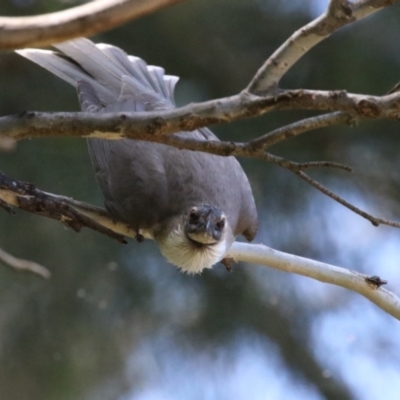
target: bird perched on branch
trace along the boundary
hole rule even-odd
[[[88,146],[98,185],[103,193],[105,206],[112,216],[127,223],[141,235],[154,239],[165,257],[184,271],[190,273],[198,273],[222,260],[237,236],[241,234],[249,240],[253,239],[257,230],[257,214],[253,196],[247,177],[235,157],[223,157],[195,151],[181,150],[165,145],[130,139],[116,140],[88,139]],[[179,78],[165,74],[162,68],[148,65],[140,58],[129,56],[119,48],[105,44],[96,44],[86,39],[82,38],[54,45],[58,51],[26,49],[16,52],[40,65],[77,88],[82,111],[99,113],[167,110],[175,107],[174,98],[174,88]],[[178,132],[179,137],[201,140],[219,140],[209,129],[204,128],[191,132]]]

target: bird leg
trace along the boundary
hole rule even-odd
[[[227,257],[225,258],[224,258],[220,261],[225,267],[228,272],[231,272],[232,270],[232,266],[237,263],[235,259],[231,257]]]
[[[136,232],[136,234],[135,238],[138,243],[142,243],[144,241],[144,237],[140,232],[138,229]]]

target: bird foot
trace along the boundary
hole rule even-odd
[[[142,243],[144,241],[144,237],[140,232],[139,234],[139,230],[138,232],[137,230],[135,238],[138,243]]]
[[[227,258],[224,258],[220,261],[225,267],[228,272],[231,272],[232,270],[232,266],[237,263],[236,262],[234,258],[230,257],[225,257]]]

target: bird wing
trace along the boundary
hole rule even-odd
[[[251,241],[257,230],[257,214],[249,182],[238,161],[233,157],[222,157],[205,153],[180,150],[165,145],[127,139],[112,141],[96,139],[88,139],[88,146],[97,181],[104,195],[106,208],[115,216],[127,222],[135,228],[149,228],[172,216],[183,212],[187,207],[201,203],[219,207],[226,214],[235,236],[242,233]],[[33,61],[76,87],[82,109],[89,112],[109,112],[166,110],[174,107],[174,88],[179,78],[165,74],[162,68],[148,65],[140,58],[129,56],[119,48],[104,44],[95,44],[86,39],[81,38],[55,45],[61,53],[46,50],[26,49],[16,52]],[[207,127],[193,132],[181,132],[176,135],[201,140],[219,140]]]

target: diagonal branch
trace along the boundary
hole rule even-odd
[[[366,219],[371,222],[374,226],[385,225],[397,228],[400,228],[400,222],[397,222],[381,218],[377,218],[355,206],[338,195],[334,193],[323,185],[306,174],[302,170],[296,171],[291,170],[302,179],[329,197],[341,204],[355,213]]]
[[[400,299],[393,293],[380,286],[385,282],[376,276],[370,277],[353,271],[297,256],[280,252],[259,244],[258,245],[235,242],[225,257],[231,257],[237,261],[249,262],[268,266],[280,270],[300,274],[321,281],[337,285],[359,293],[366,297],[391,315],[400,320]],[[52,194],[41,191],[30,184],[16,181],[0,173],[0,199],[8,205],[21,208],[39,215],[56,219],[69,226],[84,226],[121,241],[122,235],[136,238],[138,233],[134,231],[125,223],[114,219],[103,209],[62,196]],[[49,200],[80,212],[78,213],[64,213],[65,207],[48,207]],[[36,205],[36,208],[26,207],[27,203]],[[151,238],[146,232],[142,232],[146,238]],[[86,215],[86,219],[82,220],[80,215]]]
[[[13,50],[31,46],[37,46],[42,47],[81,36],[91,36],[116,27],[136,18],[152,13],[161,8],[183,1],[183,0],[98,0],[59,12],[43,15],[24,17],[0,17],[0,49],[7,50]]]
[[[132,229],[128,228],[126,224],[121,225],[118,221],[110,220],[110,216],[107,212],[100,208],[82,203],[66,197],[51,194],[38,189],[32,184],[24,182],[20,182],[9,177],[0,171],[0,207],[9,212],[13,206],[32,213],[57,220],[66,226],[78,232],[84,227],[90,228],[119,241],[125,243],[124,235],[134,236]]]
[[[279,270],[294,273],[312,278],[322,282],[328,283],[343,287],[356,292],[367,298],[389,314],[400,320],[400,298],[391,292],[381,286],[384,282],[375,276],[371,277],[354,271],[324,263],[294,255],[278,251],[261,244],[251,244],[235,242],[227,254],[236,260],[250,263],[259,264]]]
[[[349,124],[353,125],[357,122],[357,118],[353,117],[351,114],[339,111],[318,116],[310,117],[276,129],[249,142],[249,144],[254,148],[258,148],[265,149],[282,141],[299,135],[306,132],[331,126],[338,124]]]
[[[258,94],[276,91],[279,84],[280,80],[295,63],[312,48],[320,42],[327,38],[338,29],[350,23],[354,22],[374,13],[385,7],[390,6],[399,2],[399,0],[362,0],[351,2],[347,0],[331,0],[328,8],[326,12],[318,18],[295,32],[272,54],[258,71],[249,84],[246,90],[251,93]]]
[[[52,276],[49,270],[43,266],[35,262],[28,260],[21,259],[17,258],[0,248],[0,262],[1,262],[17,270],[26,271],[34,273],[44,278],[48,279]]]

